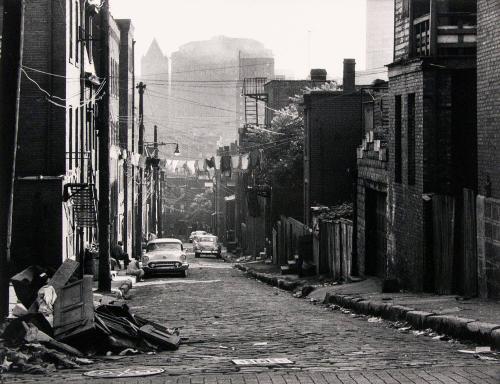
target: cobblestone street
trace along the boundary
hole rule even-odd
[[[164,368],[166,373],[151,378],[133,379],[123,382],[237,383],[256,384],[393,383],[500,383],[500,369],[497,361],[478,361],[471,355],[459,353],[459,349],[471,349],[470,345],[439,341],[398,332],[386,323],[370,323],[363,317],[356,318],[338,311],[328,311],[321,305],[312,305],[309,301],[293,298],[291,294],[249,278],[223,261],[208,258],[196,259],[190,254],[190,274],[188,278],[158,277],[136,284],[130,304],[132,312],[169,326],[180,328],[184,341],[178,351],[147,355],[130,356],[114,361],[102,361],[79,371],[58,371],[50,380],[57,383],[61,380],[81,381],[84,371],[105,368],[152,366]],[[233,364],[232,359],[267,358],[289,358],[295,364],[276,367],[240,367]],[[6,381],[28,380],[26,376],[9,376]],[[33,376],[31,380],[39,382],[39,378]],[[94,382],[99,380],[85,379]]]

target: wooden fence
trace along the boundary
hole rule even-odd
[[[353,223],[349,220],[342,219],[333,221],[325,220],[319,222],[319,231],[316,231],[313,238],[313,249],[314,261],[317,273],[330,275],[334,280],[347,280],[351,274],[352,266],[352,247]]]

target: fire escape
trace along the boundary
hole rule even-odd
[[[244,103],[245,109],[245,126],[257,126],[262,125],[258,122],[264,120],[265,111],[265,107],[259,106],[259,102],[267,103],[268,97],[263,85],[267,82],[267,78],[263,77],[258,77],[256,78],[245,78],[243,82],[243,95],[245,99]],[[259,115],[259,108],[262,110]]]

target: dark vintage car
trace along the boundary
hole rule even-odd
[[[142,258],[143,268],[146,276],[154,274],[179,274],[184,277],[187,277],[189,265],[187,262],[187,257],[184,251],[183,244],[180,240],[173,238],[160,238],[148,242],[145,253]]]
[[[193,244],[193,249],[195,254],[195,258],[199,258],[202,255],[214,255],[218,258],[222,257],[221,256],[221,247],[216,236],[210,235],[204,235],[206,236],[201,236],[197,238]]]

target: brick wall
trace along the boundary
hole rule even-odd
[[[409,8],[403,4],[408,3],[412,0],[395,0],[395,6],[394,13],[395,11],[394,32],[394,61],[397,61],[401,59],[408,58],[409,54],[410,45],[409,44]]]
[[[496,298],[500,298],[500,232],[500,167],[500,153],[498,149],[500,145],[500,139],[498,132],[500,125],[500,73],[498,69],[500,65],[500,2],[492,0],[478,0],[477,61],[477,106],[478,178],[478,188],[479,194],[477,206],[477,215],[478,231],[477,235],[479,276],[478,276],[480,296]],[[484,198],[491,194],[491,198]]]
[[[336,205],[353,199],[353,185],[356,167],[356,148],[361,140],[361,96],[358,92],[346,94],[339,92],[326,92],[316,91],[304,96],[306,143],[304,166],[305,170],[305,189],[304,204],[306,225],[310,223],[310,208],[312,204]]]
[[[358,149],[357,172],[358,176],[357,185],[356,210],[357,219],[355,228],[357,236],[356,240],[357,254],[357,265],[354,266],[354,270],[361,276],[365,275],[366,265],[366,225],[366,193],[368,189],[384,193],[387,193],[388,176],[387,169],[387,147],[386,142],[388,138],[389,128],[389,107],[391,99],[387,89],[369,91],[373,98],[371,103],[364,102],[363,106],[364,126],[365,139],[362,146]]]
[[[427,60],[413,62],[403,66],[394,66],[390,68],[389,78],[391,102],[389,145],[389,153],[395,153],[395,98],[399,94],[402,98],[402,134],[401,138],[402,158],[402,182],[395,182],[395,156],[389,156],[389,187],[388,191],[389,207],[389,216],[388,272],[400,278],[404,285],[415,290],[424,290],[425,265],[432,262],[432,238],[425,234],[432,224],[430,218],[426,219],[425,202],[430,200],[432,194],[451,195],[461,199],[463,188],[475,189],[475,108],[473,79],[476,73],[470,60],[457,61],[453,60],[443,61],[433,59],[430,66]],[[415,94],[414,159],[409,159],[408,124],[408,94]],[[415,169],[415,183],[409,179],[409,166],[413,162]],[[437,65],[446,65],[448,69],[438,69]]]
[[[500,25],[500,2],[492,0],[478,0],[477,63],[477,84],[478,90],[477,94],[478,108],[478,178],[479,194],[487,195],[487,177],[491,182],[491,197],[500,198],[500,150],[500,137],[498,133],[500,125],[500,70]]]
[[[14,203],[15,207],[24,207],[24,209],[16,209],[13,224],[13,241],[12,248],[14,272],[18,272],[31,265],[38,265],[56,268],[60,265],[63,248],[63,210],[61,202],[63,190],[62,185],[62,179],[42,180],[21,180],[16,182],[16,191]]]

